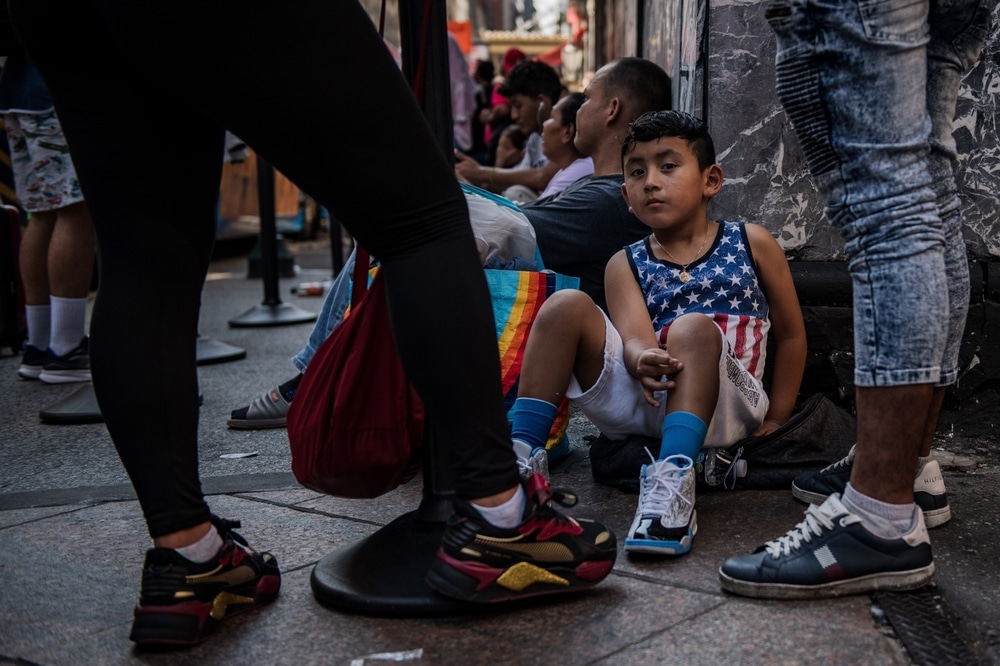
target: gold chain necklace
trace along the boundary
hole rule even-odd
[[[682,283],[686,283],[693,278],[687,270],[687,267],[701,256],[702,251],[707,241],[708,233],[708,225],[706,222],[705,231],[702,243],[692,259],[688,263],[683,263],[679,261],[659,242],[654,233],[649,236],[657,246],[675,263],[681,266],[682,270],[678,276]]]

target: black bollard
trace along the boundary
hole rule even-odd
[[[230,327],[259,327],[303,323],[313,321],[318,317],[315,313],[282,302],[279,296],[278,250],[275,207],[275,180],[273,167],[259,155],[257,156],[258,199],[259,203],[260,225],[261,270],[264,289],[264,299],[262,304],[229,321]]]

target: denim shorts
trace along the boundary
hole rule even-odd
[[[926,383],[948,385],[957,379],[958,350],[968,309],[969,277],[955,178],[955,149],[951,134],[960,78],[978,59],[995,0],[955,0],[947,3],[924,0],[770,0],[765,14],[777,38],[776,90],[796,131],[815,183],[827,199],[825,213],[843,239],[853,283],[855,338],[855,383],[860,386],[887,386]]]

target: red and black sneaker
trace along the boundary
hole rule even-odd
[[[198,643],[206,639],[224,618],[259,607],[277,598],[280,586],[280,573],[275,558],[268,553],[260,553],[250,548],[244,538],[232,529],[240,527],[240,522],[221,519],[213,516],[212,521],[223,540],[223,545],[215,559],[204,563],[191,562],[171,548],[153,548],[147,551],[143,572],[139,602],[134,611],[134,619],[130,639],[139,645],[185,645]]]
[[[550,506],[550,499],[565,504],[566,496],[557,491],[555,495],[542,475],[536,473],[523,482],[528,499],[524,520],[516,528],[506,529],[493,526],[468,502],[456,499],[454,511],[448,522],[440,548],[426,578],[429,586],[447,596],[471,602],[500,602],[541,595],[571,592],[595,586],[610,573],[617,556],[616,538],[612,531],[599,522],[568,517]]]

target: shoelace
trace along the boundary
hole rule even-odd
[[[211,522],[216,528],[220,536],[224,542],[229,538],[246,549],[251,552],[256,553],[257,551],[250,547],[247,540],[234,529],[241,528],[241,521],[232,519],[222,518],[213,514],[210,517]]]
[[[691,501],[679,493],[682,474],[680,469],[675,469],[662,474],[644,477],[641,486],[640,506],[645,510],[651,510],[657,513],[666,513],[673,498],[678,497],[690,505]],[[652,461],[657,462],[647,447],[646,451]]]
[[[824,530],[832,530],[834,526],[833,519],[837,516],[824,509],[825,505],[811,505],[807,508],[805,519],[779,539],[766,543],[764,547],[768,554],[777,560],[782,554],[787,555],[793,550],[798,550],[802,542],[809,543],[815,535],[817,537],[823,534]]]
[[[847,456],[821,469],[819,473],[824,473],[833,471],[837,471],[847,467],[853,464],[855,449],[853,445]]]

